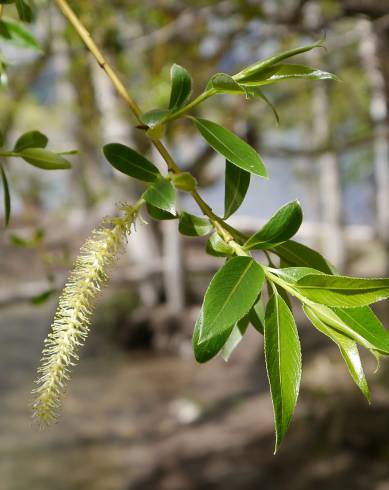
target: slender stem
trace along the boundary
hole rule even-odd
[[[138,122],[142,123],[141,118],[142,111],[130,94],[97,45],[89,32],[69,5],[67,0],[55,0],[55,2],[65,17],[74,28],[99,65],[105,72],[111,81],[118,93],[127,104]],[[191,194],[204,214],[210,218],[213,223],[218,223],[218,227],[224,229],[225,237],[229,240],[236,239],[243,242],[245,239],[244,235],[229,225],[224,223],[223,219],[217,216],[201,197],[195,189]],[[152,138],[152,142],[166,162],[169,171],[178,174],[181,170],[174,160],[161,140]],[[181,113],[185,112],[214,94],[212,89],[203,93],[196,99],[181,110]],[[174,116],[179,116],[179,110]]]
[[[20,156],[20,154],[16,152],[8,151],[0,151],[0,157],[16,157]]]
[[[0,18],[2,17],[4,10],[4,5],[2,4],[0,4]]]

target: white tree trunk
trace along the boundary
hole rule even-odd
[[[365,75],[369,86],[370,94],[370,113],[373,125],[374,139],[373,143],[374,157],[374,171],[376,190],[376,228],[377,236],[389,247],[389,151],[388,130],[386,122],[388,116],[387,110],[384,79],[379,66],[379,59],[377,53],[377,38],[370,21],[363,19],[358,22],[357,27],[360,33],[360,56]]]
[[[345,242],[343,234],[343,215],[342,192],[338,158],[335,152],[329,149],[331,136],[330,115],[330,98],[328,94],[328,84],[324,82],[315,82],[313,89],[313,99],[312,104],[313,120],[312,137],[314,146],[324,149],[318,159],[319,171],[319,182],[320,206],[322,223],[321,228],[322,248],[325,255],[339,270],[345,269]],[[314,28],[319,24],[321,14],[319,4],[307,4],[306,13],[306,24]],[[319,67],[321,63],[320,52],[316,50],[311,53],[312,62]]]
[[[127,121],[121,114],[119,103],[115,92],[108,78],[101,68],[94,62],[92,72],[94,85],[96,92],[96,98],[102,117],[102,130],[105,143],[112,142],[121,142],[131,146],[129,125]],[[132,233],[127,245],[127,252],[130,263],[134,264],[142,270],[145,277],[150,273],[155,270],[155,264],[159,259],[160,253],[156,239],[151,227],[141,224],[137,226],[136,232]],[[156,305],[158,301],[158,285],[152,277],[139,282],[139,293],[142,304],[147,307],[152,307]],[[135,192],[131,192],[131,188],[126,187],[126,196],[116,185],[118,193],[115,198],[117,201],[124,200],[131,202],[136,200]],[[119,174],[115,174],[116,179],[122,179],[127,182],[131,182],[127,176]],[[115,186],[115,179],[112,179],[110,185]],[[107,170],[110,168],[107,163]],[[107,171],[107,179],[109,174]]]
[[[181,238],[178,229],[177,220],[167,221],[162,223],[163,239],[163,258],[164,280],[164,285],[168,310],[169,314],[177,317],[183,312],[185,300],[185,285],[183,275],[182,244]]]

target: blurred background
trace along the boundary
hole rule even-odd
[[[364,355],[374,403],[370,408],[350,379],[336,347],[313,330],[296,307],[302,342],[304,368],[300,400],[289,433],[278,455],[274,456],[273,417],[262,352],[262,338],[252,328],[227,365],[220,357],[205,365],[197,365],[191,352],[191,332],[209,279],[223,261],[204,254],[204,239],[179,237],[175,222],[156,223],[145,215],[148,226],[140,223],[98,304],[91,335],[71,383],[58,425],[40,432],[30,420],[29,400],[43,339],[47,335],[59,293],[81,244],[102,217],[115,212],[115,202],[136,200],[143,187],[113,170],[102,158],[101,145],[122,141],[161,163],[106,78],[52,3],[37,1],[39,18],[29,27],[44,48],[41,55],[0,39],[1,55],[7,62],[8,84],[0,88],[0,128],[10,146],[23,131],[38,129],[50,136],[51,146],[58,150],[79,149],[72,171],[44,172],[15,160],[7,163],[13,206],[11,226],[0,233],[0,490],[253,489],[389,489],[389,363],[383,361],[377,374],[375,360]],[[174,61],[184,66],[194,77],[195,94],[200,92],[213,72],[234,73],[265,55],[318,40],[325,32],[327,49],[301,55],[298,61],[338,74],[342,82],[292,81],[270,87],[265,92],[279,110],[280,126],[264,102],[235,96],[217,96],[207,101],[197,112],[233,129],[259,150],[269,169],[270,181],[253,177],[246,202],[230,222],[245,231],[256,231],[282,204],[299,198],[306,217],[297,239],[319,250],[344,273],[365,276],[389,275],[389,0],[224,0],[220,1],[130,0],[71,2],[144,110],[167,106],[170,91],[169,70]],[[171,124],[165,140],[179,163],[197,176],[203,196],[216,211],[222,214],[224,197],[224,164],[185,120]],[[199,214],[192,202],[181,195],[181,208]],[[377,311],[388,326],[388,304],[380,304]],[[6,16],[17,18],[12,6],[6,6]]]

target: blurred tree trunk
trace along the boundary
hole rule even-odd
[[[102,138],[101,129],[101,116],[96,101],[95,89],[91,74],[91,62],[83,48],[81,50],[75,42],[76,47],[70,68],[70,78],[74,89],[76,118],[74,131],[78,148],[80,152],[79,164],[76,167],[76,177],[83,191],[83,205],[88,209],[94,206],[99,195],[105,187],[105,180],[101,170],[101,150],[100,152]]]
[[[185,284],[183,274],[183,265],[182,242],[178,229],[176,220],[166,221],[162,223],[163,241],[163,253],[164,261],[163,265],[164,271],[164,286],[166,294],[166,300],[169,315],[178,318],[183,312],[185,305]]]
[[[129,261],[141,270],[141,276],[138,288],[140,299],[143,305],[147,307],[154,307],[158,302],[158,285],[152,275],[160,256],[156,237],[151,226],[140,225],[130,238],[127,245],[127,250]],[[96,101],[99,111],[102,115],[101,127],[104,138],[104,144],[110,142],[121,142],[130,146],[130,126],[129,121],[121,110],[121,105],[117,98],[111,83],[105,74],[95,62],[91,69],[92,80],[96,95]],[[115,194],[116,201],[136,202],[138,194],[134,181],[126,176],[112,172],[111,167],[107,164],[106,180],[105,185],[111,189],[111,195]],[[120,185],[122,181],[125,187]]]
[[[314,146],[324,149],[318,158],[319,172],[319,187],[321,216],[322,220],[321,233],[323,251],[326,256],[339,270],[343,270],[345,265],[345,244],[343,230],[343,212],[341,178],[338,159],[336,154],[331,148],[330,98],[328,93],[329,87],[326,82],[316,82],[313,87],[313,99],[312,103],[313,121],[312,135]],[[313,29],[320,23],[321,17],[320,6],[316,4],[309,4],[306,9],[306,24]],[[319,50],[311,53],[315,66],[320,66],[321,62]]]
[[[324,150],[318,158],[319,172],[319,186],[322,227],[321,234],[323,251],[326,257],[340,270],[344,270],[345,260],[345,251],[343,231],[343,214],[341,180],[337,155],[333,150]],[[328,87],[323,83],[319,82],[314,86],[313,99],[313,139],[318,147],[328,148],[331,136],[330,132],[329,109],[330,99],[328,95]]]
[[[386,258],[386,270],[389,274],[389,164],[388,115],[387,101],[385,91],[385,82],[383,74],[380,68],[380,62],[378,56],[378,41],[377,36],[370,21],[361,19],[358,23],[358,28],[361,34],[360,49],[361,58],[370,91],[370,111],[373,127],[374,139],[373,143],[374,155],[374,171],[376,187],[376,231],[377,235],[385,245],[387,251]],[[389,56],[389,48],[386,55]]]
[[[71,176],[73,181],[72,185],[73,203],[79,204],[82,209],[90,207],[92,200],[90,186],[85,171],[88,159],[88,152],[85,152],[84,138],[81,136],[84,130],[83,125],[84,118],[80,115],[83,113],[83,104],[80,105],[80,95],[79,93],[82,89],[82,83],[79,79],[79,74],[74,71],[74,63],[69,52],[69,46],[67,42],[66,29],[66,24],[61,15],[55,10],[53,10],[51,19],[53,32],[53,39],[52,43],[54,53],[53,62],[56,75],[55,88],[56,98],[63,108],[67,111],[66,118],[64,125],[73,136],[80,154],[77,163],[74,167]]]

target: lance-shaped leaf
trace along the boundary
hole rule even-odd
[[[284,64],[280,64],[268,68],[258,73],[244,79],[244,81],[239,81],[246,87],[254,86],[254,87],[266,85],[285,80],[293,79],[316,80],[325,80],[329,79],[334,80],[339,80],[334,74],[328,72],[302,65]]]
[[[165,109],[153,109],[151,110],[146,112],[141,115],[141,119],[143,123],[144,123],[151,128],[153,128],[158,125],[163,118],[169,113],[169,111]]]
[[[308,274],[297,281],[295,285],[296,289],[308,299],[318,303],[333,307],[348,308],[354,308],[371,304],[389,297],[389,279],[374,279],[358,278],[321,274]]]
[[[143,197],[146,203],[150,204],[155,207],[168,212],[171,214],[175,214],[176,210],[175,204],[176,198],[176,193],[174,188],[171,183],[168,179],[161,178],[150,185],[144,193]]]
[[[272,272],[290,284],[294,285],[298,281],[304,277],[308,275],[317,274],[321,274],[321,272],[311,268],[307,267],[286,267],[279,269],[272,269]]]
[[[169,109],[174,111],[182,107],[187,101],[190,96],[192,89],[192,81],[190,76],[186,69],[179,65],[174,64],[171,69],[171,81],[172,85],[169,105]]]
[[[285,435],[294,411],[298,396],[301,376],[301,352],[297,329],[294,320],[293,316],[285,302],[276,291],[268,303],[266,310],[264,336],[264,343],[266,364],[269,381],[274,412],[276,438],[275,451],[277,451]]]
[[[179,232],[184,235],[191,236],[204,236],[208,234],[212,231],[213,227],[208,218],[204,218],[200,217],[184,212],[182,212],[179,217]]]
[[[234,213],[241,205],[246,195],[250,182],[250,173],[243,169],[234,165],[227,160],[225,170],[225,208],[224,219],[226,219]]]
[[[234,255],[234,249],[223,240],[217,233],[213,233],[207,242],[206,251],[209,255],[220,257],[226,257]]]
[[[389,354],[389,334],[372,310],[368,307],[352,308],[330,308],[324,305],[310,303],[309,306],[323,322],[353,339],[359,344],[373,352],[378,352],[387,355]]]
[[[48,140],[47,136],[38,131],[34,130],[35,131],[30,131],[20,136],[16,142],[14,147],[14,151],[20,152],[28,148],[44,148],[48,145]]]
[[[246,242],[245,247],[247,249],[266,249],[271,248],[276,245],[289,239],[297,232],[301,225],[303,217],[301,207],[298,201],[294,201],[285,205],[276,212],[260,231],[255,234]]]
[[[203,306],[203,322],[200,337],[200,342],[204,342],[217,335],[221,335],[248,313],[258,296],[262,288],[264,280],[264,272],[260,265],[255,262],[251,257],[241,256],[230,259],[226,263],[216,274],[213,278],[205,294]]]
[[[6,19],[2,19],[0,22],[0,37],[1,37],[10,43],[18,47],[25,48],[33,49],[35,51],[42,52],[42,49],[39,43],[33,35],[23,27],[20,23]]]
[[[322,40],[320,40],[313,44],[285,51],[264,59],[260,60],[246,68],[233,77],[238,83],[243,82],[247,78],[255,74],[259,73],[269,67],[278,63],[283,60],[309,51],[315,48],[322,47]]]
[[[346,364],[351,376],[358,387],[369,402],[371,400],[368,386],[361,361],[356,342],[349,337],[336,330],[322,321],[316,314],[315,311],[308,306],[304,304],[304,311],[311,323],[322,333],[327,336],[336,343]]]
[[[211,121],[197,118],[192,118],[198,130],[209,145],[233,164],[251,173],[267,178],[267,171],[261,158],[253,148],[235,134],[223,127]]]
[[[244,94],[245,90],[229,75],[224,73],[217,73],[210,79],[207,85],[207,89],[214,89],[217,93],[234,94]]]
[[[216,331],[205,341],[200,341],[200,335],[203,328],[203,309],[201,309],[200,314],[196,322],[192,339],[192,345],[195,357],[198,363],[203,363],[207,362],[217,355],[223,347],[230,335],[235,325],[232,325],[222,331]]]
[[[104,154],[109,163],[116,169],[125,174],[143,181],[150,182],[156,181],[160,175],[160,173],[156,166],[147,159],[134,150],[120,143],[112,143],[104,146],[103,151]]]
[[[33,18],[33,13],[31,7],[27,1],[25,0],[15,0],[17,10],[19,17],[21,21],[29,23],[32,22]]]
[[[5,222],[5,226],[8,226],[10,218],[11,210],[11,201],[10,196],[9,187],[6,175],[4,170],[2,166],[0,166],[0,170],[3,187],[3,194],[4,210]]]
[[[32,165],[41,169],[47,170],[51,170],[70,169],[71,165],[66,159],[61,156],[57,154],[42,148],[27,148],[18,154],[27,162]]]
[[[272,251],[278,255],[284,262],[290,266],[309,267],[324,273],[329,274],[334,273],[334,269],[323,256],[314,250],[307,246],[292,240],[289,240],[273,248]]]
[[[153,219],[160,220],[165,220],[178,219],[178,215],[167,212],[160,209],[147,203],[146,202],[146,207],[149,214]]]
[[[222,349],[222,356],[225,362],[228,362],[232,353],[237,347],[240,343],[243,337],[247,330],[249,323],[249,319],[247,315],[235,324],[232,330],[230,335],[227,340]]]

